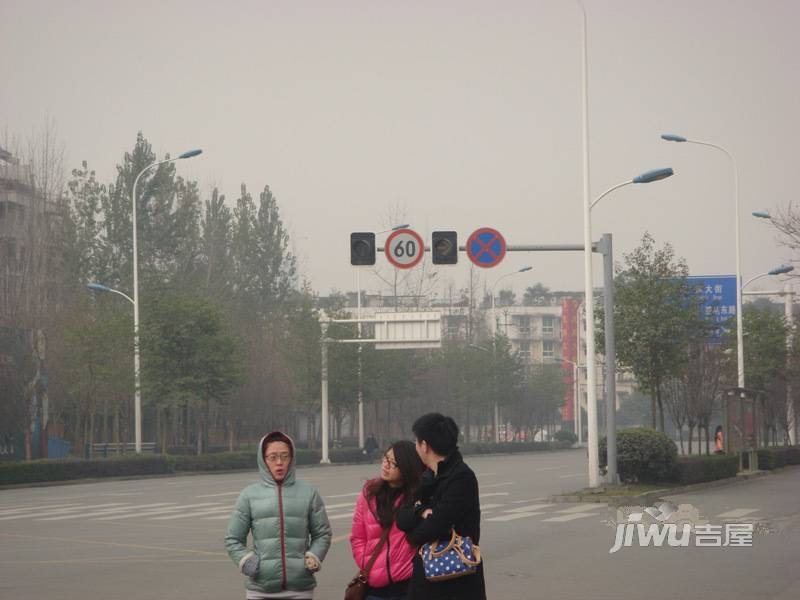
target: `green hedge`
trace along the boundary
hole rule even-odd
[[[782,447],[762,448],[758,450],[758,468],[762,470],[772,470],[790,465],[796,465],[800,464],[800,446],[789,446],[787,447]]]
[[[167,460],[160,456],[127,456],[96,460],[42,460],[8,463],[0,464],[0,485],[94,478],[114,476],[129,476],[163,474],[170,472]]]
[[[721,454],[719,455],[691,456],[678,457],[674,468],[672,480],[682,485],[686,485],[734,477],[737,475],[739,464],[738,454]]]
[[[88,478],[111,477],[196,472],[219,472],[237,470],[256,470],[256,456],[254,451],[221,452],[197,456],[182,454],[162,456],[158,455],[117,457],[88,460],[44,460],[21,462],[0,463],[0,485],[72,480]],[[569,442],[538,442],[518,443],[509,442],[498,444],[468,444],[461,449],[464,454],[514,453],[570,448]],[[330,450],[329,456],[333,463],[356,463],[369,462],[367,455],[359,448],[337,448]],[[320,464],[321,450],[297,449],[295,456],[297,465],[311,465]]]
[[[617,462],[619,479],[624,483],[654,483],[668,481],[674,477],[674,469],[677,457],[677,448],[674,442],[663,433],[647,428],[631,428],[620,430],[617,434]],[[602,438],[599,445],[600,463],[601,468],[607,467],[607,443],[606,438]]]

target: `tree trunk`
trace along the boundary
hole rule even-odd
[[[651,413],[652,429],[655,430],[657,429],[656,416],[656,390],[655,386],[651,386],[650,394],[651,400]]]
[[[187,399],[185,408],[184,431],[184,441],[185,453],[188,455],[191,451],[190,426],[190,409],[189,402]]]
[[[688,427],[688,455],[691,455],[693,450],[694,427],[695,426],[691,423]]]
[[[109,415],[108,402],[108,398],[104,396],[103,411],[102,438],[102,442],[108,443],[108,421]]]

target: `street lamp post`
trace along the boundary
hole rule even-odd
[[[134,339],[134,366],[135,388],[134,410],[135,414],[135,452],[141,455],[142,435],[142,419],[140,373],[139,328],[139,296],[138,273],[138,246],[137,223],[137,203],[136,188],[140,178],[149,170],[160,165],[194,157],[202,153],[201,149],[195,149],[183,153],[176,157],[154,162],[142,169],[135,178],[132,190],[132,220],[133,242],[133,283]]]
[[[667,141],[682,143],[690,143],[714,148],[723,152],[729,157],[733,165],[734,179],[734,202],[736,270],[737,288],[736,306],[737,330],[737,380],[739,388],[745,388],[742,307],[742,283],[741,260],[741,233],[739,191],[739,175],[737,162],[732,153],[722,146],[705,141],[689,139],[683,136],[672,134],[662,134],[661,138]]]
[[[357,379],[357,384],[358,388],[357,393],[358,429],[358,444],[360,449],[364,448],[365,439],[364,422],[363,394],[362,385],[362,345],[359,343],[357,351],[358,358]],[[357,318],[358,322],[357,327],[359,340],[362,336],[361,309],[361,288],[360,277],[361,269],[356,267],[357,281]],[[383,231],[376,232],[376,235],[386,233],[400,229],[408,228],[410,224],[402,224]]]
[[[495,289],[498,283],[504,279],[514,275],[532,270],[532,266],[525,266],[525,267],[504,275],[496,280],[491,289],[491,310],[493,326],[492,328],[493,336],[492,342],[493,352],[493,358],[496,364],[496,350],[497,320],[495,309]],[[493,410],[494,440],[496,444],[500,442],[499,435],[499,411],[497,398],[495,398]],[[494,391],[496,392],[496,385]]]
[[[586,325],[586,335],[587,399],[589,474],[589,487],[595,487],[599,486],[599,460],[598,437],[596,379],[596,368],[592,262],[591,211],[594,206],[610,193],[622,187],[632,184],[641,184],[655,182],[672,176],[674,172],[672,168],[661,168],[645,172],[629,180],[624,181],[608,189],[591,202],[586,199],[584,214],[584,258]]]

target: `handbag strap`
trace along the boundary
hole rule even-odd
[[[374,550],[365,568],[361,572],[364,578],[367,579],[383,547],[387,541],[391,528],[386,528],[383,532],[378,544]]]

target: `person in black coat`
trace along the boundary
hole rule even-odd
[[[397,527],[405,532],[409,542],[419,547],[429,542],[448,539],[452,528],[461,536],[468,536],[476,545],[480,543],[480,512],[478,483],[474,472],[465,464],[457,446],[459,430],[452,418],[436,413],[429,413],[417,419],[412,428],[415,436],[417,453],[428,468],[423,475],[422,482],[412,501],[399,510],[396,519]],[[417,552],[413,561],[413,570],[407,600],[486,600],[483,560],[475,573],[444,581],[431,582],[426,579],[421,557]]]

